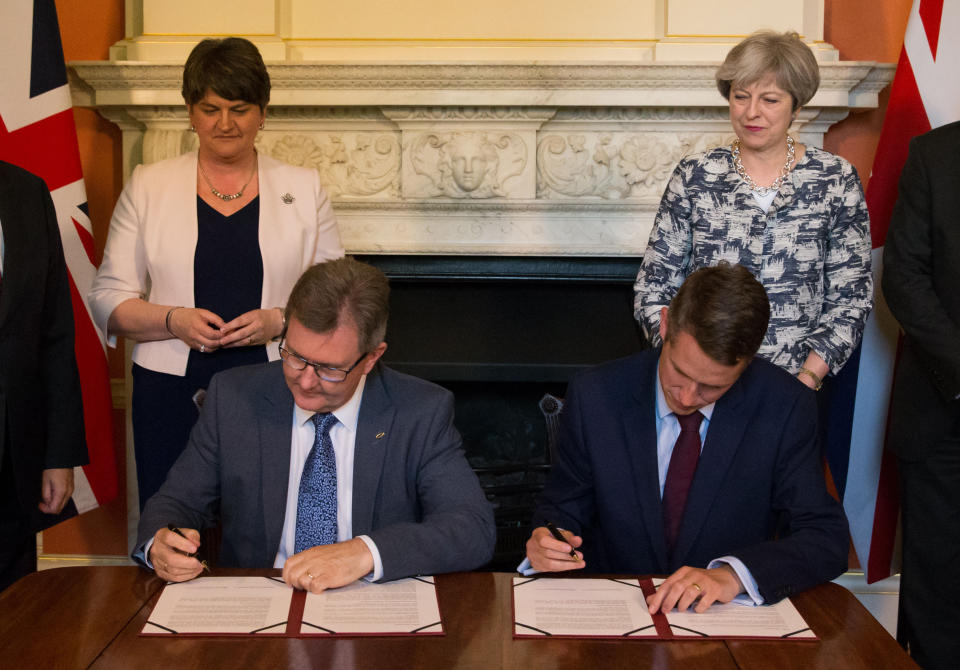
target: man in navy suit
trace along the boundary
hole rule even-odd
[[[723,264],[692,273],[661,317],[662,347],[600,366],[577,377],[568,388],[553,471],[534,516],[535,529],[527,545],[527,560],[539,571],[582,569],[602,573],[672,574],[648,601],[649,611],[694,608],[702,613],[713,603],[748,598],[755,603],[772,602],[840,575],[847,567],[848,530],[841,507],[826,491],[817,438],[817,410],[814,392],[777,367],[754,356],[766,332],[770,304],[763,288],[745,268]],[[562,527],[565,541],[556,540],[546,527],[548,521]]]
[[[285,312],[286,328],[280,347],[282,361],[234,369],[214,376],[186,450],[174,465],[161,489],[147,503],[141,518],[135,558],[168,580],[183,581],[199,575],[202,565],[191,555],[199,549],[199,530],[222,522],[221,565],[245,567],[281,567],[287,584],[314,592],[345,585],[366,576],[376,580],[473,569],[490,560],[495,538],[492,510],[462,452],[460,436],[453,425],[453,396],[447,391],[427,382],[393,371],[378,362],[385,350],[389,287],[383,272],[348,257],[315,265],[306,271],[292,290]],[[330,454],[328,470],[322,464],[322,453]],[[168,529],[168,523],[179,527],[182,536]]]

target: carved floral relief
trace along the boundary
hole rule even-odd
[[[392,133],[362,132],[344,132],[309,135],[261,133],[257,141],[257,148],[288,164],[315,168],[319,173],[321,182],[333,198],[366,197],[376,196],[394,198],[399,196],[400,146],[397,137]]]
[[[510,196],[507,182],[512,178],[522,174],[527,164],[527,147],[523,139],[514,132],[462,131],[439,133],[425,133],[412,140],[409,152],[413,172],[421,177],[415,184],[405,185],[404,194],[410,197],[440,197],[483,199]]]
[[[559,199],[593,197],[615,200],[624,199],[658,200],[676,164],[685,155],[728,142],[733,138],[720,133],[686,135],[659,133],[636,133],[597,132],[573,134],[546,133],[541,136],[537,151],[537,197]]]

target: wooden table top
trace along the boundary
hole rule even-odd
[[[461,669],[552,669],[683,668],[687,670],[764,669],[775,668],[869,670],[877,668],[918,668],[847,589],[827,583],[792,598],[820,641],[686,641],[541,639],[512,639],[511,573],[460,573],[437,576],[438,597],[446,631],[444,636],[414,637],[312,638],[154,638],[138,636],[164,583],[154,575],[136,567],[73,567],[48,570],[27,576],[0,594],[0,658],[12,668],[105,668],[170,667],[179,670],[227,668],[287,667]],[[276,571],[216,570],[218,574],[280,574]]]

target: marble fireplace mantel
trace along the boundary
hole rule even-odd
[[[732,141],[725,103],[715,89],[713,63],[585,63],[581,64],[455,63],[287,63],[269,65],[273,87],[267,125],[258,138],[258,149],[287,162],[316,168],[333,199],[346,249],[356,254],[451,254],[635,256],[642,255],[659,199],[674,165],[685,154]],[[107,61],[70,63],[75,105],[93,107],[122,128],[124,169],[173,156],[195,147],[180,93],[182,65]],[[893,77],[894,65],[841,61],[821,63],[822,84],[815,98],[799,114],[792,131],[801,141],[821,147],[825,131],[853,110],[877,107],[878,94]]]

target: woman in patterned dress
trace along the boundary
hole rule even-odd
[[[819,68],[813,54],[796,33],[758,32],[749,36],[732,49],[715,75],[719,91],[728,100],[730,119],[737,138],[731,145],[684,157],[671,176],[663,196],[635,286],[635,315],[652,344],[659,344],[660,315],[686,277],[699,267],[715,265],[723,260],[747,267],[765,287],[772,305],[768,331],[758,354],[793,374],[805,384],[817,390],[829,373],[837,374],[859,344],[872,301],[871,246],[868,214],[858,173],[845,159],[796,141],[788,132],[800,108],[812,98],[819,85]]]

